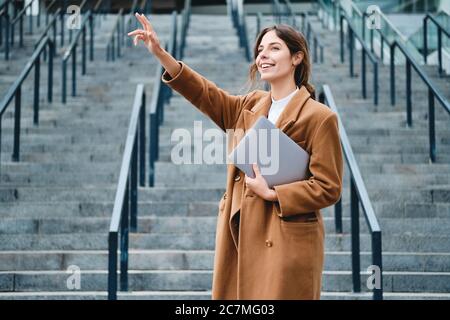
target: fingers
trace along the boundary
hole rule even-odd
[[[141,41],[145,42],[144,37],[140,35],[136,35],[133,40],[134,46],[136,46],[137,45],[139,40],[143,40]]]
[[[136,18],[141,24],[145,31],[146,30],[147,30],[145,23],[145,21],[144,23],[140,15],[136,12],[135,15]]]
[[[253,163],[253,169],[256,175],[259,175],[260,173],[260,171],[258,165],[255,163]]]
[[[131,32],[130,32],[127,34],[128,36],[141,35],[145,34],[146,31],[140,29],[136,29],[138,30],[135,30]]]
[[[150,23],[147,18],[143,15],[141,14],[135,13],[135,15],[139,22],[141,23],[145,30],[149,32],[153,30]]]
[[[153,31],[153,28],[150,22],[146,16],[145,15],[141,15],[142,19],[148,28],[148,31]]]

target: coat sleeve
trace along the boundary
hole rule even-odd
[[[165,71],[162,76],[162,81],[183,96],[204,114],[206,115],[224,131],[234,128],[238,118],[244,106],[250,98],[254,95],[255,91],[243,96],[238,96],[232,95],[216,86],[213,82],[205,78],[193,70],[183,62],[177,61],[181,66],[179,73],[173,78]]]
[[[332,205],[338,201],[340,197],[342,189],[343,162],[341,145],[339,135],[338,123],[336,114],[332,113],[323,120],[316,131],[312,143],[309,168],[312,175],[309,179],[276,186],[274,188],[276,192],[278,199],[274,204],[276,214],[281,217],[291,216],[297,214],[312,212]]]

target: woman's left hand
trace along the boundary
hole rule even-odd
[[[258,166],[255,162],[253,165],[253,170],[255,174],[255,178],[250,178],[249,176],[245,175],[245,185],[260,197],[264,199],[269,201],[273,201],[273,196],[274,190],[269,188],[267,183],[261,174]]]

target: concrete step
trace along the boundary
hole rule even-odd
[[[111,221],[111,217],[55,218],[50,217],[40,219],[18,218],[3,218],[0,224],[0,234],[4,235],[9,234],[67,234],[71,233],[75,234],[96,233],[106,232]],[[179,217],[175,216],[169,217],[151,217],[145,216],[145,212],[140,212],[138,219],[138,232],[147,234],[158,233],[177,233],[181,234],[192,233],[216,233],[217,216]],[[380,218],[380,224],[384,233],[391,235],[417,235],[421,236],[429,234],[439,235],[446,235],[450,227],[450,218],[436,218],[432,221],[428,218]],[[323,218],[327,234],[333,234],[335,227],[335,221],[332,215]],[[346,234],[351,232],[350,217],[343,217],[343,230]],[[369,233],[367,225],[364,219],[360,219],[360,226],[361,233]]]
[[[104,270],[108,260],[108,251],[92,250],[86,251],[80,250],[60,251],[6,251],[0,252],[0,271],[50,271],[67,270],[69,266],[76,265],[82,270]],[[134,270],[212,270],[214,257],[214,250],[129,250],[129,269]],[[421,272],[447,272],[450,264],[450,257],[448,253],[422,253],[383,252],[383,271]],[[351,252],[347,251],[339,252],[340,251],[331,252],[325,251],[325,270],[334,271],[343,271],[351,269]],[[363,270],[372,264],[371,252],[361,252],[361,265]]]
[[[42,292],[8,292],[0,293],[0,299],[5,300],[97,300],[107,300],[107,291],[64,291],[54,292],[44,291]],[[211,291],[148,291],[122,292],[118,291],[118,300],[207,300],[211,299]],[[446,300],[450,299],[450,294],[444,293],[431,293],[427,292],[421,293],[416,293],[406,292],[398,293],[384,292],[383,296],[384,300]],[[321,292],[321,300],[372,300],[372,294],[367,292],[360,293],[346,292]]]
[[[63,234],[55,235],[51,234],[41,235],[28,234],[0,235],[0,250],[106,250],[107,246],[107,232],[101,233],[77,234]],[[190,250],[213,250],[215,243],[215,233],[197,233],[179,234],[155,233],[151,234],[139,233],[134,233],[130,235],[130,248],[137,249],[167,249]],[[391,235],[383,239],[383,247],[385,250],[396,251],[415,252],[419,251],[434,252],[446,252],[449,239],[448,235]],[[328,234],[325,243],[327,250],[332,251],[349,251],[351,246],[351,236],[347,234],[340,235]],[[371,239],[369,235],[361,234],[360,241],[361,250],[366,251],[371,250]]]
[[[199,270],[155,271],[143,271],[129,270],[128,278],[130,291],[166,290],[177,291],[205,291],[211,289],[212,281],[212,272]],[[419,272],[384,272],[383,289],[390,292],[448,292],[450,283],[450,272],[435,272],[431,273]],[[20,292],[33,291],[37,285],[44,291],[66,291],[68,274],[64,271],[18,271],[13,273],[7,272],[0,272],[1,285],[2,291],[13,291]],[[322,291],[351,291],[351,271],[324,271],[322,277]],[[107,271],[86,271],[81,272],[81,289],[87,291],[97,291],[104,290],[107,285]],[[368,276],[362,271],[361,275],[362,291],[369,291],[365,285]],[[434,282],[430,286],[430,280]]]
[[[4,202],[9,196],[14,201],[28,202],[41,201],[45,198],[45,201],[83,201],[89,199],[97,201],[111,201],[111,195],[115,193],[116,187],[84,187],[80,188],[60,187],[50,187],[46,188],[34,187],[0,188],[0,194]],[[194,188],[190,187],[182,188],[141,188],[140,186],[139,191],[140,200],[145,201],[175,201],[179,202],[192,201],[204,201],[219,200],[225,191],[225,187],[212,189],[210,188]]]

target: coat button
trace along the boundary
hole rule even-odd
[[[240,181],[241,178],[239,174],[234,177],[234,181],[236,182]]]
[[[272,241],[268,240],[266,240],[266,242],[265,242],[267,247],[271,247],[272,245]]]

